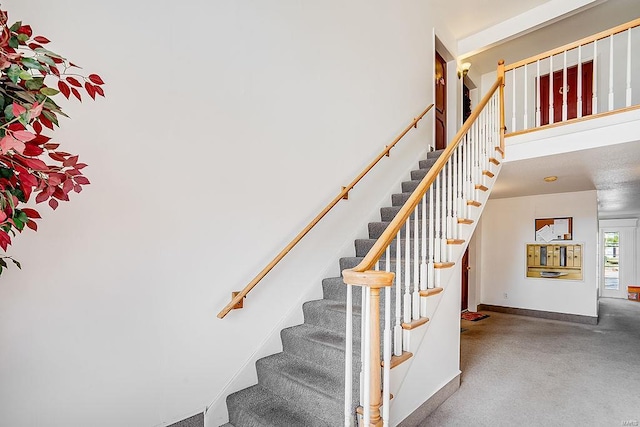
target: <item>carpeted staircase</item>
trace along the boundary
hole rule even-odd
[[[344,425],[344,351],[346,286],[341,277],[323,279],[323,299],[307,302],[303,305],[304,323],[281,331],[283,351],[256,361],[258,384],[229,395],[227,401],[230,422],[223,427],[286,426],[323,427]],[[359,263],[405,202],[440,154],[437,150],[429,153],[427,159],[419,162],[419,169],[411,172],[411,181],[402,183],[402,193],[392,195],[392,206],[381,208],[381,221],[368,224],[369,239],[359,239],[355,241],[356,257],[340,258],[340,270],[354,267]],[[354,304],[359,306],[354,311],[354,336],[357,341],[354,345],[354,410],[358,393],[359,384],[360,324],[359,317],[360,287],[354,287]],[[395,245],[393,243],[391,257],[395,257]]]

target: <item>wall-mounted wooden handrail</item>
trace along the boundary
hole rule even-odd
[[[640,25],[640,18],[628,22],[604,31],[584,38],[577,41],[566,44],[562,46],[525,59],[505,66],[505,72],[549,57],[578,47],[578,46],[585,45],[612,35],[614,35]]]
[[[391,149],[413,128],[417,128],[417,124],[432,108],[434,104],[431,104],[414,119],[391,143],[347,186],[343,188],[341,192],[274,258],[247,286],[241,291],[218,313],[217,318],[224,318],[237,304],[243,300],[246,296],[291,250],[334,206],[342,200],[348,198],[349,191],[355,187],[358,183],[382,158],[389,155]]]
[[[499,75],[495,82],[469,117],[455,136],[452,141],[438,158],[434,164],[386,229],[384,231],[364,258],[357,266],[349,270],[355,272],[365,272],[373,270],[375,265],[384,253],[386,249],[396,237],[403,226],[433,182],[444,167],[461,141],[463,137],[469,130],[496,91],[502,84],[502,77]]]

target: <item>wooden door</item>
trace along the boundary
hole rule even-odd
[[[593,77],[593,61],[582,63],[582,116],[586,116],[592,114]],[[577,118],[577,65],[572,67],[567,68],[567,119]],[[553,123],[562,122],[563,102],[563,71],[560,70],[553,73]],[[540,110],[541,116],[540,125],[544,125],[549,124],[549,74],[540,77],[540,92],[539,96],[540,100]]]
[[[435,63],[435,146],[437,150],[446,148],[447,143],[446,120],[446,63],[442,57],[436,52]]]
[[[463,256],[462,261],[462,271],[461,288],[462,286],[461,295],[461,311],[464,311],[468,309],[468,282],[469,260],[469,253],[468,247]]]

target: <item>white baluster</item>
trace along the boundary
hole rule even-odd
[[[597,40],[594,40],[593,73],[593,78],[592,101],[592,114],[598,114],[598,99],[597,95],[598,91],[598,65],[597,44]]]
[[[613,51],[613,34],[609,36],[610,43],[609,74],[609,93],[608,106],[610,112],[614,109],[614,88],[613,69],[614,65],[613,62],[614,58]]]
[[[582,44],[578,48],[578,58],[577,81],[577,117],[580,118],[582,117],[582,106],[583,102],[582,97]]]
[[[536,83],[537,81],[536,100],[537,100],[536,105],[536,127],[539,127],[541,122],[541,109],[540,102],[541,104],[540,94],[541,90],[540,79],[540,61],[539,58],[536,62],[537,70],[537,78]]]
[[[441,223],[440,256],[442,261],[445,262],[450,261],[447,257],[447,252],[446,245],[447,247],[446,234],[446,223],[447,219],[446,206],[446,169],[443,169],[440,174],[442,176],[441,183],[442,184],[440,205],[441,209]]]
[[[346,308],[346,324],[345,347],[345,388],[344,411],[344,419],[345,427],[352,427],[354,423],[353,423],[351,407],[352,399],[352,378],[353,336],[352,338],[353,329],[352,320],[353,322],[352,313],[353,308],[352,299],[352,292],[353,290],[351,285],[347,285]]]
[[[432,183],[428,191],[429,195],[429,213],[428,222],[429,226],[428,235],[428,252],[429,256],[428,271],[428,288],[433,288],[435,283],[434,270],[435,243],[434,218],[434,184]]]
[[[383,412],[382,410],[383,425],[388,425],[389,419],[390,397],[390,377],[391,355],[391,339],[390,320],[391,310],[390,312],[391,289],[387,286],[385,289],[385,306],[384,317],[383,350]],[[390,247],[387,245],[386,254],[386,271],[389,271],[390,267]]]
[[[459,238],[457,222],[458,214],[457,215],[458,210],[459,198],[457,182],[458,184],[458,169],[459,159],[458,155],[459,151],[459,145],[452,154],[453,164],[452,194],[452,218],[451,222],[452,226],[452,238],[457,239]]]
[[[553,78],[554,71],[553,68],[553,56],[550,56],[550,62],[549,85],[549,119],[548,123],[550,124],[554,123],[554,105]]]
[[[364,355],[364,398],[361,404],[364,410],[364,426],[370,426],[370,404],[371,400],[370,391],[371,376],[369,374],[371,371],[371,343],[370,341],[371,333],[370,329],[371,325],[371,295],[368,287],[362,287],[362,291],[365,295],[365,311],[364,315],[365,321],[364,336],[363,338],[365,350]]]
[[[434,247],[434,261],[437,263],[441,262],[440,243],[440,216],[441,212],[440,207],[440,174],[438,174],[435,181],[435,224]]]
[[[516,125],[516,73],[516,69],[515,67],[512,71],[512,103],[513,107],[512,118],[512,132],[515,132],[517,130]]]
[[[566,49],[563,54],[563,80],[562,93],[563,97],[562,116],[562,121],[566,121],[568,116],[567,105],[567,95],[568,90],[567,81],[567,54]]]
[[[631,76],[631,27],[627,31],[627,78],[626,101],[626,108],[631,106],[632,99]]]
[[[413,273],[414,291],[412,297],[412,317],[415,321],[420,318],[420,297],[419,293],[420,289],[419,272],[420,268],[419,249],[419,206],[416,206],[414,213],[414,253],[413,257],[414,265],[414,275]]]
[[[402,354],[402,341],[403,343],[401,320],[402,313],[401,304],[402,300],[401,293],[402,276],[401,275],[401,260],[400,256],[401,250],[401,233],[400,230],[396,236],[396,257],[395,287],[396,294],[395,305],[395,314],[396,320],[394,328],[394,355],[399,356]]]
[[[361,291],[361,340],[360,365],[361,369],[359,374],[360,380],[359,401],[360,403],[364,402],[364,388],[365,380],[364,361],[366,353],[365,344],[366,346],[366,341],[364,336],[366,327],[365,325],[366,319],[366,296],[365,287],[360,287]]]
[[[404,265],[404,284],[405,288],[403,304],[403,322],[407,323],[411,323],[411,310],[412,306],[411,293],[411,280],[410,276],[411,271],[410,260],[411,262],[410,245],[410,220],[405,221],[405,242]],[[403,339],[403,350],[407,351],[405,343]]]
[[[523,116],[524,124],[523,129],[528,129],[528,79],[527,64],[525,64],[524,67],[524,118]]]
[[[420,290],[424,290],[428,289],[428,275],[427,252],[427,223],[426,225],[427,217],[427,196],[425,192],[422,199],[422,216],[421,223],[422,227],[421,232],[421,263],[420,286]],[[426,317],[427,309],[427,297],[421,297],[420,312],[421,317]]]

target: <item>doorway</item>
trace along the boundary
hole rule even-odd
[[[469,280],[469,249],[468,246],[462,258],[461,266],[462,270],[461,275],[461,312],[468,310]]]
[[[446,148],[447,142],[446,115],[447,96],[446,93],[446,81],[447,73],[446,62],[440,54],[436,51],[435,60],[435,142],[435,148],[438,150]]]
[[[620,298],[627,299],[627,287],[636,283],[636,260],[635,256],[636,248],[636,219],[627,219],[623,220],[600,220],[600,293],[601,297]]]
[[[582,75],[581,84],[582,117],[592,115],[593,76],[593,61],[582,63],[581,70]],[[577,89],[578,85],[577,78],[577,65],[567,68],[567,120],[572,119],[577,117]],[[563,70],[558,70],[553,73],[553,123],[555,123],[563,121]],[[549,124],[549,104],[549,74],[540,77],[539,91],[540,107],[540,126]]]

